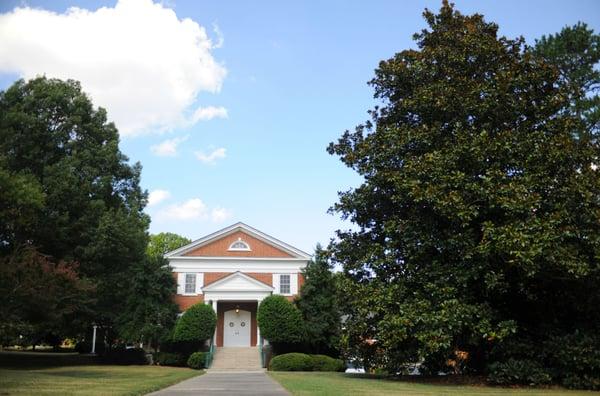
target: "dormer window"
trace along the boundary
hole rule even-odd
[[[231,251],[249,251],[251,250],[248,244],[240,238],[237,239],[239,240],[234,241],[230,246],[228,250]]]

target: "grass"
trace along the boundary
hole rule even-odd
[[[403,395],[410,396],[456,396],[460,395],[473,396],[499,396],[511,395],[534,396],[591,396],[594,392],[580,391],[572,391],[560,389],[504,388],[481,386],[429,384],[392,380],[369,378],[340,373],[318,372],[269,372],[269,375],[295,396],[316,395]]]
[[[204,372],[183,368],[152,366],[118,366],[104,365],[102,366],[73,366],[27,369],[10,369],[0,368],[0,395],[139,395],[158,390]]]

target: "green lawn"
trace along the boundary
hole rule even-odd
[[[0,395],[141,395],[174,384],[183,380],[204,373],[200,371],[183,368],[151,366],[72,366],[32,369],[10,369],[0,368]]]
[[[268,372],[271,376],[294,395],[404,395],[409,396],[434,395],[438,396],[449,395],[456,396],[460,395],[475,396],[515,395],[532,396],[554,396],[563,395],[572,396],[581,395],[590,396],[597,393],[582,391],[572,391],[556,389],[518,389],[476,386],[439,385],[415,383],[391,380],[363,378],[341,373],[305,372]]]

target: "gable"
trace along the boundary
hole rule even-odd
[[[209,242],[185,253],[184,256],[232,257],[260,257],[283,258],[288,258],[295,257],[290,254],[247,233],[242,230],[239,230]],[[249,251],[229,250],[230,245],[240,239],[247,243],[250,249]]]
[[[265,291],[269,292],[273,290],[273,287],[249,276],[240,272],[236,272],[201,288],[204,292],[209,291],[213,292],[234,291],[242,291],[246,292],[259,291]]]

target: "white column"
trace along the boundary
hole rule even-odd
[[[98,325],[93,325],[93,332],[92,347],[91,354],[95,354],[96,335],[97,326]]]
[[[217,313],[217,325],[216,325],[213,337],[213,342],[216,348],[217,341],[217,337],[218,321],[218,317],[217,306],[218,300],[212,300],[212,306],[215,313],[216,315]]]
[[[258,325],[258,319],[257,321],[257,328],[256,333],[257,331],[257,346],[262,346],[263,344],[262,339],[260,333],[260,329]],[[257,300],[257,311],[256,311],[258,314],[258,306],[259,306],[261,301],[259,300]]]

